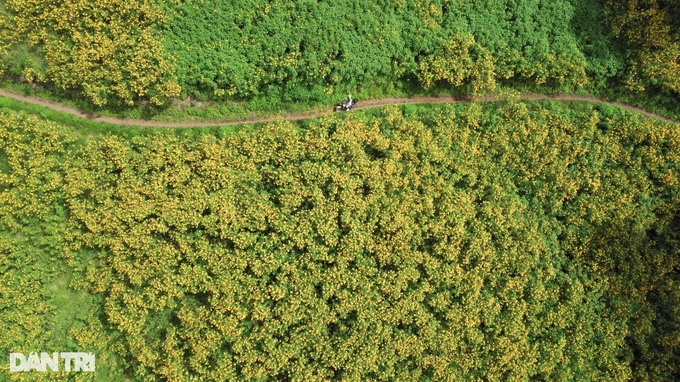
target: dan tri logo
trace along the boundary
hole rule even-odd
[[[95,372],[95,355],[91,353],[75,352],[63,352],[59,353],[55,352],[51,353],[41,352],[38,357],[38,353],[30,353],[28,357],[21,353],[10,353],[10,372],[28,372],[33,371],[42,372],[46,372],[48,368],[52,371],[81,372]]]

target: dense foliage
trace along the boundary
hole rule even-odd
[[[585,57],[579,52],[570,24],[573,11],[568,0],[551,1],[535,0],[480,2],[440,0],[368,1],[359,2],[347,0],[331,1],[233,1],[227,6],[216,0],[167,2],[167,50],[177,58],[180,82],[189,90],[249,97],[260,95],[291,100],[317,98],[338,89],[350,89],[373,84],[403,84],[404,80],[414,80],[417,85],[429,86],[438,79],[456,86],[472,83],[471,89],[492,89],[497,79],[518,78],[533,83],[569,84],[575,86],[585,83]]]
[[[626,42],[628,53],[631,57],[627,75],[627,84],[630,88],[642,90],[646,87],[653,86],[680,94],[680,31],[678,21],[680,17],[680,1],[674,0],[608,0],[614,11],[614,16],[610,21],[612,28],[616,35]]]
[[[45,329],[50,321],[47,315],[52,313],[43,289],[44,283],[55,270],[45,258],[56,257],[65,243],[46,242],[35,243],[44,227],[60,221],[63,225],[65,219],[52,209],[54,191],[63,187],[58,175],[60,166],[56,160],[54,142],[59,136],[52,131],[42,134],[36,131],[44,127],[33,119],[28,124],[19,117],[2,114],[0,120],[0,201],[0,286],[0,348],[4,354],[9,354],[6,350],[32,348],[46,342],[51,332]],[[17,127],[29,130],[18,134]],[[33,219],[45,222],[38,225]]]
[[[125,138],[109,135],[84,139],[37,119],[3,114],[0,123],[2,184],[2,284],[39,292],[48,260],[67,259],[75,278],[71,283],[95,297],[98,310],[68,336],[79,347],[96,350],[106,364],[136,380],[233,380],[237,379],[348,380],[530,380],[672,380],[679,375],[678,264],[680,133],[676,128],[604,107],[573,112],[553,106],[529,111],[525,105],[512,100],[487,106],[387,109],[376,117],[336,117],[310,122],[302,134],[287,123],[275,123],[255,132],[221,137],[210,134],[188,139],[166,134]],[[52,316],[35,315],[27,324],[6,327],[0,343],[5,349],[45,349],[41,326],[49,323]],[[3,294],[0,309],[4,322],[16,323],[22,315],[51,311],[39,294]],[[40,228],[40,241],[24,247],[29,224]],[[20,257],[34,266],[12,266]],[[44,255],[31,257],[27,249],[35,247]],[[24,305],[11,304],[21,297]]]
[[[99,352],[94,347],[76,340],[78,333],[88,320],[90,297],[84,292],[69,289],[69,276],[71,272],[61,259],[68,246],[64,241],[67,217],[63,195],[64,161],[76,140],[70,131],[54,124],[23,115],[0,113],[0,351],[5,359],[0,368],[0,380],[37,381],[49,380],[64,381],[69,377],[63,373],[17,373],[7,376],[7,358],[10,352],[65,351],[76,349]],[[104,364],[109,357],[103,356]]]
[[[505,0],[489,2],[449,0],[294,1],[270,0],[176,0],[163,2],[151,0],[68,1],[0,0],[0,70],[30,83],[55,85],[61,89],[75,89],[96,105],[112,104],[134,104],[147,99],[158,106],[181,94],[217,99],[252,100],[261,105],[327,99],[331,94],[368,88],[403,88],[423,92],[440,85],[466,94],[493,91],[498,83],[537,85],[556,90],[572,90],[590,83],[590,91],[600,91],[613,83],[624,82],[631,91],[662,89],[672,95],[679,93],[680,39],[678,32],[679,6],[677,1],[643,0]]]
[[[182,0],[156,3],[148,0],[68,1],[3,0],[0,28],[0,50],[5,68],[29,82],[52,82],[60,88],[77,89],[97,106],[113,101],[131,104],[143,96],[158,104],[181,91],[217,97],[228,96],[240,98],[262,97],[273,100],[303,100],[318,99],[337,90],[355,89],[371,85],[430,86],[434,84],[465,85],[471,91],[491,91],[498,80],[513,78],[537,84],[580,86],[586,82],[586,61],[570,28],[573,9],[568,0],[551,1],[541,0],[499,1],[488,3],[441,0],[367,1],[248,1]]]
[[[163,52],[162,38],[157,29],[163,22],[165,16],[160,9],[148,0],[83,0],[66,2],[58,0],[3,0],[5,10],[3,15],[0,48],[4,48],[4,64],[15,64],[11,69],[29,82],[44,82],[48,79],[61,89],[77,89],[95,105],[104,105],[112,99],[132,105],[139,97],[145,97],[155,104],[163,104],[167,98],[179,95],[180,87],[172,78],[174,72]],[[21,51],[32,51],[39,53],[32,55]]]

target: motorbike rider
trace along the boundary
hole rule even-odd
[[[342,101],[335,109],[336,112],[341,111],[347,111],[352,110],[353,106],[354,108],[358,100],[352,98],[350,93],[348,94],[347,98],[343,99]]]
[[[354,98],[353,100],[350,93],[344,103],[345,105],[345,109],[349,110],[350,109],[351,109],[355,102]]]

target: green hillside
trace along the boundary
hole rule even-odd
[[[100,371],[78,380],[329,380],[673,380],[678,374],[678,231],[680,136],[677,127],[604,106],[595,108],[577,103],[574,110],[554,103],[527,104],[511,100],[482,105],[388,108],[377,113],[324,118],[303,123],[301,131],[288,122],[273,123],[255,131],[224,135],[209,133],[186,136],[161,132],[123,137],[110,134],[84,136],[64,127],[21,114],[3,113],[0,121],[3,260],[2,285],[14,292],[0,300],[1,348],[24,352],[67,345],[97,353]]]
[[[317,1],[243,0],[226,2],[211,0],[176,0],[163,2],[148,0],[69,1],[1,0],[0,13],[0,62],[6,82],[29,84],[35,89],[47,88],[56,98],[82,98],[93,106],[107,106],[120,113],[133,105],[167,105],[178,97],[248,104],[251,110],[279,110],[300,102],[304,105],[335,102],[349,91],[363,98],[385,95],[448,93],[466,95],[493,92],[498,86],[556,92],[582,92],[629,99],[649,107],[648,97],[654,97],[674,114],[671,104],[680,90],[680,37],[675,20],[680,19],[677,1],[500,0],[496,1],[422,0]]]
[[[0,359],[16,352],[90,352],[96,355],[96,372],[11,372],[7,360],[0,362],[0,381],[190,381],[680,381],[680,129],[680,16],[679,0],[365,0],[231,0],[0,0]],[[330,108],[349,93],[360,100],[356,111],[333,114]]]

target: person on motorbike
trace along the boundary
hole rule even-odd
[[[346,100],[345,101],[345,108],[348,110],[352,108],[355,103],[355,101],[356,100],[352,99],[351,94],[348,94],[348,96]]]
[[[352,98],[350,93],[347,97],[347,98],[343,99],[341,103],[340,104],[336,106],[335,110],[336,112],[341,111],[347,111],[352,110],[355,106],[357,102],[357,100]]]

